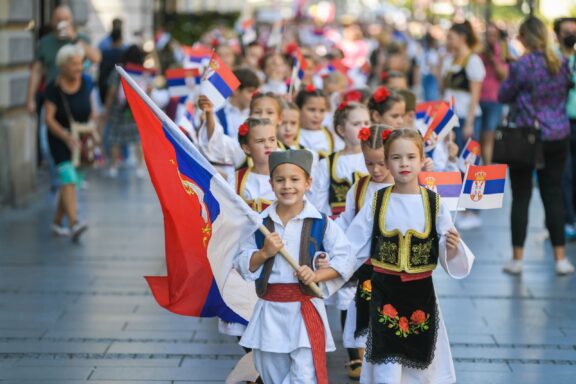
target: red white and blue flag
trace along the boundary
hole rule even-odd
[[[165,74],[167,82],[168,90],[170,97],[180,99],[180,102],[184,102],[195,86],[201,82],[201,76],[198,68],[178,68],[176,69],[167,69]]]
[[[191,100],[187,100],[185,104],[185,108],[184,112],[178,120],[178,126],[194,143],[196,135],[196,120],[195,105]]]
[[[466,172],[468,165],[480,165],[481,157],[481,151],[480,144],[472,139],[468,139],[459,157],[458,161],[458,165],[462,172]]]
[[[292,91],[299,89],[307,67],[307,63],[300,50],[301,49],[297,49],[292,53],[293,61],[293,66],[292,73],[290,81],[290,88],[289,93],[291,94]]]
[[[255,23],[254,18],[250,17],[243,20],[239,23],[239,27],[238,29],[240,33],[242,44],[245,46],[257,40],[257,34],[255,28],[254,29]]]
[[[421,103],[416,106],[416,119],[420,120],[424,119],[426,130],[424,133],[424,140],[427,141],[434,136],[435,136],[434,144],[427,149],[432,148],[454,129],[455,127],[459,126],[459,120],[451,104],[445,101],[434,101],[432,102]]]
[[[502,207],[505,188],[505,184],[507,169],[507,165],[496,165],[478,166],[470,165],[467,170],[461,195],[458,204],[458,208],[477,209],[493,209]]]
[[[217,54],[214,53],[204,74],[202,77],[201,86],[201,93],[209,98],[214,106],[214,110],[218,110],[224,106],[229,96],[239,87],[240,83],[232,71],[224,63]]]
[[[462,188],[462,177],[460,172],[421,172],[419,175],[419,184],[426,188],[439,194],[442,200],[451,211],[456,211],[458,208],[458,202]]]
[[[128,102],[139,130],[148,171],[162,207],[164,221],[167,276],[151,276],[145,277],[159,306],[177,314],[199,317],[218,317],[225,321],[247,323],[256,300],[254,286],[250,287],[239,276],[232,278],[233,257],[238,252],[238,248],[259,226],[261,219],[239,198],[207,160],[203,157],[179,128],[154,103],[121,68],[117,67]],[[234,294],[227,293],[230,288]]]
[[[185,68],[198,68],[202,69],[208,66],[212,55],[212,50],[206,47],[201,45],[192,47],[186,46],[182,48],[184,56],[184,64],[183,62]]]

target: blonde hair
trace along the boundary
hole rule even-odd
[[[384,142],[385,157],[388,158],[389,149],[393,142],[399,139],[404,139],[413,141],[418,148],[421,159],[424,159],[424,141],[422,135],[418,131],[411,129],[406,128],[402,128],[393,131]]]
[[[542,52],[544,55],[546,66],[550,74],[554,75],[558,73],[562,63],[549,46],[549,42],[548,31],[544,23],[536,17],[530,16],[523,21],[519,29],[519,34],[522,38],[523,43],[530,52]]]
[[[66,44],[59,49],[57,53],[55,61],[58,67],[61,68],[68,63],[70,58],[79,56],[83,59],[85,55],[84,49],[80,45],[70,44]]]

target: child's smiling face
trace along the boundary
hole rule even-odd
[[[289,207],[302,203],[304,199],[305,192],[309,190],[311,186],[311,179],[305,171],[297,165],[288,163],[277,166],[273,171],[270,182],[277,199],[278,205]]]

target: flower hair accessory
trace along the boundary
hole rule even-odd
[[[241,136],[246,136],[249,132],[249,127],[247,123],[244,123],[239,126],[238,133]]]
[[[252,98],[253,98],[259,95],[260,93],[260,91],[256,90],[256,91],[252,93]]]
[[[315,92],[316,89],[315,88],[313,84],[308,84],[305,89],[307,93],[308,92]]]
[[[344,110],[349,104],[348,101],[344,101],[342,102],[338,105],[337,110],[340,111]]]
[[[373,96],[374,100],[378,103],[383,102],[390,96],[390,94],[388,90],[385,86],[381,86],[374,92]]]
[[[381,72],[380,76],[380,80],[383,81],[384,81],[388,80],[389,76],[389,73],[386,71],[382,71],[384,72]]]
[[[388,129],[387,129],[383,131],[382,132],[381,134],[383,142],[385,142],[388,138],[389,136],[392,132],[392,130]]]
[[[371,132],[370,134],[370,130],[368,127],[365,127],[361,128],[358,134],[358,137],[361,141],[365,142],[366,141],[370,138]]]
[[[361,102],[362,98],[362,96],[361,92],[357,90],[354,90],[349,92],[344,96],[345,101],[349,102],[352,101]]]

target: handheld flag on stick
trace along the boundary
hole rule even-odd
[[[416,107],[416,118],[419,119],[425,118],[427,129],[424,135],[425,142],[429,141],[434,135],[435,139],[431,146],[427,147],[427,151],[431,149],[447,135],[451,132],[453,128],[459,125],[458,118],[454,111],[452,106],[448,102],[442,101],[420,103]]]
[[[167,69],[165,74],[167,82],[169,94],[171,98],[178,98],[182,101],[184,101],[195,86],[195,85],[200,83],[201,77],[198,68],[190,68],[188,69],[182,68],[176,69]]]
[[[184,134],[146,94],[122,68],[117,66],[125,93],[140,133],[146,163],[163,210],[164,217],[167,276],[146,277],[147,281],[157,302],[167,310],[184,315],[202,317],[218,316],[224,321],[245,323],[250,317],[256,300],[254,286],[246,292],[226,295],[225,287],[232,268],[233,258],[240,244],[257,229],[269,233],[262,224],[259,215],[250,209],[194,146]],[[280,253],[286,258],[290,257],[283,248]],[[314,284],[313,288],[320,295],[319,287]]]
[[[212,50],[206,47],[200,45],[191,47],[189,46],[184,46],[182,49],[184,56],[184,62],[183,64],[185,68],[200,68],[200,70],[208,66],[212,55]]]
[[[209,98],[214,105],[214,110],[217,110],[224,106],[225,103],[229,96],[239,87],[240,83],[239,81],[230,69],[224,63],[214,51],[201,81],[201,93]]]
[[[290,84],[290,88],[288,94],[291,95],[294,91],[299,89],[307,67],[307,63],[300,50],[296,49],[292,54],[293,60],[293,67],[291,79]]]
[[[473,165],[477,166],[480,165],[481,157],[481,151],[480,144],[472,139],[468,139],[459,157],[458,161],[458,165],[462,172],[466,172],[468,165]]]
[[[450,211],[454,211],[458,209],[458,202],[462,186],[462,177],[460,172],[421,172],[419,175],[419,184],[426,188],[438,193]]]
[[[505,182],[507,169],[507,165],[501,165],[478,166],[470,165],[467,170],[462,190],[458,204],[458,208],[479,209],[494,209],[502,207],[505,188]]]

